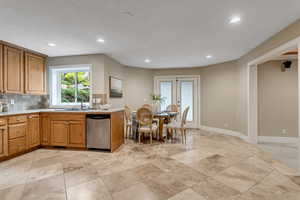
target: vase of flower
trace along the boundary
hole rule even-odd
[[[156,113],[160,111],[160,105],[165,101],[165,97],[163,97],[160,95],[154,94],[150,94],[152,100],[152,104],[153,112]]]

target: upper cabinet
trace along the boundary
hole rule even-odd
[[[0,44],[0,93],[3,93],[4,91],[4,87],[3,83],[4,85],[3,74],[3,46],[4,45]]]
[[[0,41],[0,93],[35,94],[39,95],[46,93],[45,88],[45,72],[46,74],[45,65],[45,60],[46,56],[38,53],[33,53],[32,51],[10,44],[6,42]]]
[[[43,57],[30,53],[25,53],[25,93],[32,94],[44,94],[45,92],[45,60]]]
[[[24,93],[24,75],[23,50],[11,47],[4,45],[4,47],[3,52],[4,50],[3,56],[4,64],[3,62],[4,76],[4,92],[9,93]]]

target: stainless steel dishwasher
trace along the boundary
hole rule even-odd
[[[87,148],[100,149],[111,149],[111,134],[110,129],[111,131],[110,124],[110,115],[104,115],[90,114],[92,115],[87,115]]]

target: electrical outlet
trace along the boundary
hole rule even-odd
[[[282,129],[281,131],[283,135],[286,135],[287,134],[287,130],[286,129]]]
[[[11,99],[10,102],[10,104],[13,104],[11,105],[15,104],[14,99]]]

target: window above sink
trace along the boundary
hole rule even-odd
[[[91,74],[91,65],[70,65],[66,66],[53,66],[49,68],[50,76],[49,75],[50,85],[50,101],[51,107],[65,107],[80,106],[82,102],[84,105],[89,106],[91,101],[91,78],[90,80]]]

